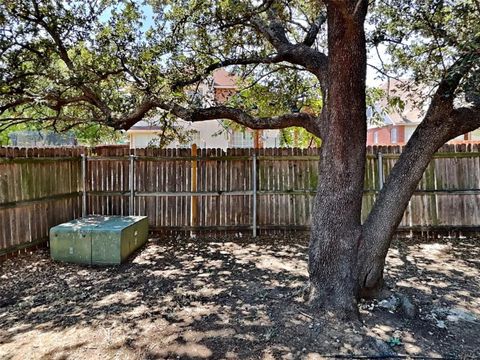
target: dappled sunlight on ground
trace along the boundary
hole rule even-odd
[[[412,296],[421,298],[423,294],[428,296],[427,301],[439,304],[446,301],[450,306],[459,307],[466,306],[474,313],[480,317],[480,267],[471,259],[480,258],[480,246],[474,246],[466,240],[447,239],[445,243],[406,244],[400,241],[396,249],[390,251],[386,274],[393,278],[402,278],[396,281],[396,286],[400,288],[410,288]]]
[[[475,240],[455,239],[431,243],[416,243],[410,240],[396,241],[388,256],[386,279],[391,297],[407,294],[418,308],[418,317],[407,319],[398,307],[382,308],[377,300],[361,303],[362,324],[348,324],[316,316],[306,305],[302,295],[307,279],[307,236],[296,235],[291,238],[282,236],[234,241],[230,238],[161,241],[152,239],[145,248],[120,267],[98,268],[52,262],[45,251],[7,261],[0,270],[0,359],[50,358],[102,359],[206,358],[257,359],[292,358],[318,359],[327,354],[367,354],[371,355],[404,354],[427,356],[468,355],[480,346],[478,338],[480,302],[478,247],[473,246]]]

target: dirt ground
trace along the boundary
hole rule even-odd
[[[120,267],[97,268],[51,262],[46,250],[8,260],[0,266],[0,359],[203,359],[320,359],[329,356],[358,356],[387,358],[396,355],[413,357],[478,358],[480,351],[480,245],[479,239],[457,238],[425,241],[409,239],[396,240],[389,253],[386,271],[386,282],[389,289],[384,299],[360,303],[361,323],[348,324],[329,319],[328,314],[313,314],[303,301],[302,292],[307,280],[307,235],[291,235],[251,239],[239,237],[154,240]]]

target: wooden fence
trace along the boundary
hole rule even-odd
[[[64,149],[22,149],[0,148],[0,255],[46,241],[49,227],[84,214],[123,215],[148,215],[151,230],[170,233],[196,231],[241,231],[264,232],[308,229],[318,177],[319,149],[229,149],[225,151],[218,149],[137,149],[134,154],[126,147],[103,147],[87,150],[82,148]],[[408,206],[400,227],[413,230],[446,229],[480,230],[480,144],[463,144],[445,146],[435,155]],[[367,157],[363,217],[368,213],[383,181],[388,175],[401,151],[401,147],[369,147]]]
[[[84,152],[82,148],[68,149],[56,148],[38,149],[0,148],[0,255],[21,250],[47,241],[49,228],[57,224],[79,216],[81,195],[80,190],[81,171],[80,166],[80,154]]]

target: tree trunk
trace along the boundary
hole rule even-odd
[[[375,297],[383,285],[383,272],[386,256],[394,234],[402,218],[409,201],[433,155],[448,139],[443,131],[438,127],[432,125],[427,121],[421,123],[418,127],[402,153],[397,163],[393,168],[363,226],[363,240],[359,248],[358,259],[358,276],[359,296],[367,298]]]
[[[327,4],[328,18],[328,46],[329,50],[328,89],[326,96],[326,127],[323,139],[319,169],[319,183],[312,216],[312,231],[309,252],[310,298],[312,305],[334,310],[338,314],[353,316],[357,313],[356,301],[358,289],[357,276],[357,252],[361,237],[361,209],[364,181],[364,173],[366,142],[366,116],[365,93],[366,61],[365,36],[363,26],[367,2],[350,1],[332,2]]]
[[[477,128],[480,121],[473,111],[468,109],[456,110],[453,106],[454,93],[462,78],[462,63],[455,64],[439,85],[424,119],[413,134],[388,178],[364,224],[361,224],[361,216],[366,148],[366,109],[365,100],[366,56],[364,22],[368,2],[363,0],[326,1],[328,24],[328,71],[323,118],[321,157],[319,167],[319,183],[312,216],[312,231],[309,250],[310,300],[314,306],[332,310],[337,315],[353,318],[358,314],[357,301],[359,297],[376,296],[383,285],[383,271],[386,257],[391,241],[411,197],[434,153],[446,142],[454,137]]]
[[[383,283],[383,272],[386,256],[393,236],[403,216],[405,209],[434,153],[447,141],[467,131],[469,124],[459,123],[456,119],[452,104],[452,98],[446,95],[450,90],[443,89],[444,85],[440,85],[423,121],[418,127],[408,142],[399,159],[393,168],[363,226],[363,234],[358,256],[358,277],[359,295],[363,297],[371,297],[377,294]],[[447,85],[452,86],[451,79]]]

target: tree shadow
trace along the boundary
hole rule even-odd
[[[477,239],[445,238],[436,239],[402,238],[395,241],[389,252],[385,274],[385,280],[393,295],[399,297],[406,295],[417,308],[417,316],[413,319],[407,319],[401,309],[389,314],[383,324],[391,327],[402,321],[406,346],[412,349],[411,355],[424,355],[422,348],[436,349],[436,353],[445,356],[456,356],[462,352],[476,357],[476,349],[480,348],[478,336],[480,332],[480,285],[478,281],[480,277],[480,264],[473,259],[479,258],[480,250]],[[418,337],[426,344],[424,347],[418,346]],[[384,313],[389,311],[378,309]],[[393,328],[389,336],[395,332]]]
[[[399,326],[411,332],[420,331],[411,341],[421,355],[449,353],[450,341],[438,350],[434,341],[439,329],[433,329],[421,319],[405,320],[397,313],[392,314],[376,309],[369,313],[362,311],[365,326],[328,322],[312,314],[302,299],[302,289],[307,281],[307,236],[250,239],[186,239],[154,240],[119,267],[98,268],[52,262],[45,251],[9,261],[1,268],[0,297],[0,344],[0,356],[41,344],[45,354],[77,354],[77,350],[94,358],[100,352],[106,355],[135,358],[241,358],[314,357],[321,354],[378,354],[378,347],[369,344],[377,338],[391,336]],[[401,282],[411,279],[420,263],[406,245],[396,244],[397,254],[392,258],[387,269],[387,281],[400,283],[396,288],[408,293],[422,294],[426,300],[433,295],[420,289],[409,288]],[[466,289],[461,284],[455,287],[454,282],[463,272],[458,268],[446,273],[429,270],[430,258],[424,257],[424,276],[440,277],[456,296]],[[470,295],[463,294],[465,301],[479,295],[478,285],[468,276]],[[464,255],[465,247],[454,249]],[[383,326],[383,333],[374,330]]]

